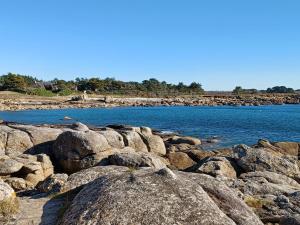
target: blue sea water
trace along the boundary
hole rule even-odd
[[[0,118],[4,120],[32,124],[41,124],[46,123],[50,124],[65,123],[70,123],[73,121],[63,121],[64,116],[68,116],[76,120],[90,125],[101,126],[112,124],[126,124],[140,126],[146,126],[165,131],[173,131],[185,135],[189,135],[201,138],[208,138],[216,135],[220,140],[216,147],[226,147],[242,143],[251,145],[256,143],[258,139],[263,138],[273,141],[295,141],[300,142],[300,105],[282,105],[280,106],[238,107],[229,107],[225,106],[215,107],[187,107],[183,106],[169,107],[129,107],[107,108],[77,109],[43,110],[34,110],[14,112],[0,112]]]

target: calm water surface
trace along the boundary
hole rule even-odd
[[[145,107],[131,107],[119,108],[75,109],[45,110],[35,110],[15,112],[0,112],[0,117],[5,120],[33,124],[47,123],[51,124],[64,123],[72,123],[69,121],[63,121],[62,118],[67,115],[77,121],[92,125],[102,126],[110,124],[127,124],[139,126],[149,126],[160,130],[169,131],[175,131],[185,135],[190,135],[202,138],[208,138],[216,135],[220,140],[218,147],[230,146],[241,143],[250,144],[254,144],[260,138],[265,138],[274,141],[296,141],[300,142],[300,105],[285,105],[281,106],[240,107],[155,107],[143,108]]]

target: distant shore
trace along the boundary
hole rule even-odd
[[[97,96],[89,96],[84,99],[74,100],[76,96],[58,97],[45,97],[15,94],[15,93],[6,92],[4,93],[0,93],[0,110],[5,111],[36,110],[47,109],[82,108],[95,108],[137,106],[145,107],[158,106],[250,106],[271,105],[294,104],[300,104],[300,94],[272,95],[245,95],[240,96],[230,95],[206,95],[194,97],[178,97],[156,98],[125,97]]]

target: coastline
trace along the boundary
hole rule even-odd
[[[171,212],[165,217],[164,221],[177,220],[177,215],[185,215],[194,209],[192,224],[198,224],[205,216],[209,224],[224,224],[224,219],[238,221],[227,225],[253,225],[274,224],[287,225],[286,221],[298,219],[300,183],[300,171],[299,167],[300,143],[294,142],[273,142],[266,140],[259,140],[256,145],[250,146],[242,144],[231,148],[206,151],[200,147],[204,144],[197,138],[156,132],[149,127],[140,127],[117,125],[102,127],[89,127],[81,123],[69,125],[27,125],[16,123],[0,123],[1,144],[0,159],[1,170],[0,177],[0,192],[5,200],[6,208],[10,208],[9,215],[0,212],[0,221],[11,223],[21,218],[24,224],[48,224],[52,225],[85,224],[105,218],[92,213],[87,218],[82,216],[93,207],[99,213],[104,207],[108,215],[114,215],[113,219],[125,221],[124,212],[130,212],[129,216],[134,219],[132,224],[136,224],[145,219],[152,222],[155,215],[165,215],[163,210],[172,208]],[[76,206],[84,204],[86,199],[92,207],[83,207],[76,211]],[[155,210],[154,214],[148,210],[140,212],[145,204],[147,208]],[[179,210],[176,210],[177,204],[176,199],[180,199]],[[148,224],[160,224],[161,218],[154,222]],[[110,213],[116,210],[123,213]],[[199,211],[202,216],[195,217]],[[99,200],[96,196],[100,196],[104,201]],[[110,208],[105,208],[107,203]],[[115,200],[112,196],[118,196]]]
[[[59,97],[42,97],[38,96],[16,95],[17,96],[7,95],[6,96],[0,95],[0,111],[10,111],[31,110],[54,109],[81,108],[95,108],[126,107],[130,106],[134,107],[138,106],[142,107],[161,106],[251,106],[272,105],[295,104],[300,104],[300,95],[293,94],[295,95],[262,95],[240,96],[229,95],[225,96],[213,95],[209,96],[191,97],[179,97],[157,98],[122,97],[98,96],[92,96],[85,99],[76,101],[71,99],[75,96]]]

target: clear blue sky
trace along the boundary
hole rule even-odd
[[[232,90],[237,84],[247,88],[255,87],[261,89],[280,84],[300,89],[300,0],[80,0],[0,0],[0,74],[11,72],[33,75],[39,78],[48,79],[56,78],[73,79],[77,77],[108,76],[127,81],[141,81],[152,77],[174,83],[181,81],[188,83],[195,81],[202,83],[206,90]]]

